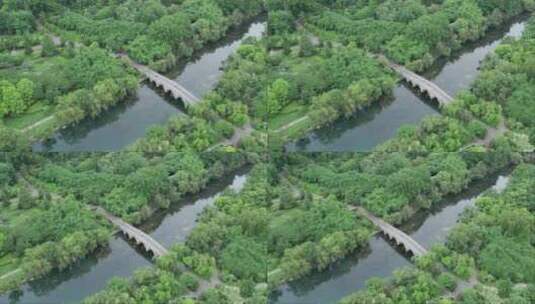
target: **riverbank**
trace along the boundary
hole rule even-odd
[[[313,126],[301,126],[302,130],[297,132],[289,131],[291,133],[301,134],[303,130],[309,129],[309,134],[300,138],[292,137],[296,139],[285,145],[286,149],[291,152],[324,152],[335,151],[342,152],[347,151],[364,152],[371,151],[379,145],[396,136],[399,128],[403,126],[419,124],[424,118],[434,115],[440,115],[440,110],[433,102],[404,84],[397,85],[393,91],[393,97],[379,104],[374,105],[347,118],[340,119],[334,123],[310,132]],[[507,23],[476,42],[470,42],[462,49],[453,53],[451,57],[443,57],[434,61],[433,65],[422,75],[438,85],[454,97],[462,90],[468,89],[479,74],[479,64],[486,56],[496,48],[504,37],[511,37],[520,38],[529,15],[524,14],[518,17],[511,18]],[[289,141],[293,138],[289,136]]]
[[[46,277],[32,281],[22,287],[22,294],[18,294],[20,303],[37,302],[47,302],[78,301],[105,288],[110,278],[117,277],[128,277],[142,267],[154,265],[151,258],[145,251],[118,234],[113,236],[108,246],[99,249],[94,253],[77,262],[68,269],[63,271],[54,271]],[[139,226],[143,230],[165,246],[169,248],[177,243],[182,243],[196,225],[198,215],[202,213],[204,209],[212,205],[217,197],[227,189],[239,192],[244,186],[249,166],[242,166],[231,174],[225,174],[222,180],[209,183],[205,189],[198,194],[191,194],[170,205],[169,209],[156,211]],[[7,299],[8,295],[0,296],[0,302]]]
[[[374,280],[373,289],[370,285],[365,289],[346,298],[341,303],[354,304],[376,298],[378,294],[387,299],[395,299],[402,295],[407,299],[414,299],[414,295],[406,292],[420,286],[418,278],[426,278],[427,292],[422,301],[435,301],[446,298],[457,303],[488,303],[516,301],[529,303],[533,296],[534,280],[530,270],[535,252],[530,245],[531,226],[535,219],[532,211],[526,207],[530,199],[524,195],[533,185],[533,176],[535,167],[531,164],[522,164],[516,168],[507,179],[503,178],[501,185],[497,185],[493,192],[488,192],[478,197],[476,202],[471,204],[471,210],[462,214],[462,218],[451,231],[447,231],[447,241],[445,245],[436,246],[426,258],[419,261],[415,267],[406,268],[396,272],[393,277],[386,280]],[[444,270],[460,275],[466,281],[462,282],[454,282],[451,275],[445,275]],[[514,234],[505,223],[512,217],[517,224]]]
[[[194,158],[190,155],[181,154],[175,155],[175,160],[181,161],[181,157],[185,157],[189,165],[208,166],[200,172],[195,172],[203,176],[195,177],[190,174],[191,182],[188,187],[180,185],[178,189],[166,194],[162,192],[148,198],[147,204],[143,206],[138,206],[133,210],[129,210],[126,214],[109,202],[115,200],[113,195],[97,203],[93,198],[85,199],[82,193],[77,195],[77,206],[97,204],[118,213],[132,223],[142,223],[158,211],[166,209],[182,195],[190,195],[202,191],[232,173],[239,172],[240,168],[245,167],[255,161],[244,154],[234,153],[230,155],[223,153],[208,153],[199,158]],[[59,161],[54,155],[50,155],[50,161],[46,156],[41,156],[41,167],[32,169],[28,174],[31,179],[31,185],[24,187],[31,191],[33,200],[50,198],[56,201],[61,201],[60,197],[71,197],[77,186],[70,183],[69,179],[85,179],[90,172],[70,172],[64,168],[54,165],[54,160]],[[141,155],[131,155],[124,152],[113,155],[103,154],[88,154],[80,156],[80,160],[94,161],[99,160],[104,164],[113,159],[118,162],[131,160],[135,162],[143,162]],[[48,272],[54,269],[59,262],[55,260],[43,266],[33,270],[26,267],[24,277],[17,276],[15,282],[1,282],[11,289],[32,278],[43,276],[43,271]],[[129,195],[123,194],[123,198],[119,199],[121,206],[139,201],[140,197],[130,196],[135,192],[130,190]],[[77,251],[79,256],[69,256],[68,262],[58,258],[63,268],[89,253]],[[25,215],[31,215],[35,208],[18,210],[16,215],[20,215],[21,220],[25,219]],[[94,173],[92,178],[99,185],[98,179],[109,178],[106,172]],[[167,176],[159,176],[168,180],[160,180],[160,183],[171,185],[177,176],[173,175]],[[155,176],[149,174],[144,176],[144,182],[154,181]],[[182,177],[181,181],[185,178],[183,170],[174,172]],[[58,178],[67,183],[60,186],[56,184]],[[90,182],[86,181],[85,186],[81,191],[86,192],[85,187],[92,187]],[[18,217],[12,215],[7,217],[14,222]],[[77,241],[85,240],[84,236],[77,235]],[[37,248],[34,255],[46,252]],[[18,208],[18,204],[12,203],[9,207]],[[77,155],[73,155],[72,159],[76,164]],[[54,215],[61,218],[61,214],[70,214],[65,212]],[[64,248],[58,244],[55,248]],[[162,158],[153,157],[163,162]],[[225,167],[219,162],[224,161]],[[165,160],[173,159],[169,156]],[[115,187],[122,187],[115,183]],[[44,256],[42,261],[47,261]],[[27,275],[28,270],[32,275]],[[61,224],[60,218],[57,224]],[[99,244],[102,245],[102,237]],[[91,252],[99,246],[95,246]],[[149,173],[141,169],[138,173],[143,171]],[[53,175],[60,173],[57,177]],[[42,246],[49,246],[49,243]]]
[[[371,238],[368,247],[361,251],[352,254],[334,263],[327,271],[315,272],[308,276],[293,282],[288,283],[273,291],[270,297],[270,303],[285,304],[303,304],[317,301],[323,303],[333,303],[357,291],[366,287],[366,282],[372,278],[383,278],[390,277],[394,270],[412,265],[412,259],[405,251],[396,244],[380,235]],[[438,204],[434,205],[433,209],[415,214],[399,228],[408,233],[415,240],[427,248],[431,248],[435,244],[439,244],[444,242],[449,231],[457,222],[464,210],[473,206],[477,198],[490,189],[501,192],[507,184],[508,180],[505,176],[512,170],[508,169],[483,180],[471,183],[469,187],[463,193],[445,198]]]
[[[151,133],[151,129],[168,122],[177,116],[188,113],[180,101],[175,100],[151,85],[145,83],[137,90],[137,97],[94,118],[86,119],[75,126],[57,132],[52,139],[33,145],[34,151],[67,152],[98,151],[117,151],[128,147]],[[197,96],[202,97],[213,89],[217,84],[222,74],[221,68],[228,59],[245,40],[250,37],[261,37],[265,30],[264,16],[260,16],[230,32],[228,36],[202,49],[192,57],[192,61],[183,63],[167,75],[171,79],[173,79]]]

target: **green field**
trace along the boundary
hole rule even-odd
[[[11,255],[5,255],[7,256],[0,257],[0,277],[18,268],[18,259],[14,257]]]
[[[54,108],[50,106],[43,103],[36,103],[29,108],[25,113],[19,116],[6,118],[4,120],[4,124],[8,127],[21,130],[39,121],[48,117],[53,114]]]
[[[281,110],[281,112],[271,118],[269,122],[269,130],[276,130],[294,121],[299,119],[307,114],[306,111],[306,107],[295,102],[291,103]]]

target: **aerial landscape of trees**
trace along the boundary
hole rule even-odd
[[[449,234],[446,244],[434,247],[431,253],[416,261],[416,268],[403,269],[395,273],[392,279],[387,280],[375,279],[369,281],[366,289],[348,297],[341,302],[345,304],[364,303],[379,299],[385,303],[466,303],[530,303],[534,301],[535,289],[532,263],[535,259],[535,252],[532,242],[532,233],[535,222],[532,205],[534,201],[529,189],[533,187],[535,167],[531,164],[519,166],[513,173],[509,186],[501,193],[490,192],[478,199],[474,208],[465,213],[460,222]],[[448,290],[455,290],[455,279],[443,269],[449,269],[455,276],[465,279],[471,276],[478,277],[480,284],[465,291],[457,301],[441,297]]]
[[[231,0],[129,0],[112,2],[5,1],[0,8],[0,262],[0,294],[30,292],[27,283],[75,267],[87,257],[109,247],[117,231],[97,207],[143,230],[159,216],[178,206],[193,204],[191,198],[247,166],[246,180],[241,190],[226,189],[213,196],[214,202],[200,209],[184,241],[176,241],[165,256],[151,256],[144,247],[120,236],[152,264],[129,277],[113,278],[104,289],[83,301],[89,304],[122,303],[242,303],[253,304],[268,303],[280,289],[319,273],[328,272],[349,257],[368,254],[372,239],[381,235],[379,229],[355,209],[360,207],[402,230],[419,216],[432,214],[455,197],[498,175],[508,175],[505,189],[483,191],[448,230],[445,242],[434,244],[424,256],[415,257],[395,247],[412,265],[395,270],[390,276],[368,280],[365,287],[343,298],[340,303],[526,304],[535,302],[535,194],[535,169],[533,153],[535,144],[535,18],[526,21],[523,36],[506,38],[481,62],[479,74],[469,88],[454,96],[453,101],[419,123],[401,127],[393,137],[366,153],[289,153],[283,147],[313,130],[362,113],[368,107],[385,102],[401,80],[380,55],[417,72],[428,71],[433,65],[509,21],[535,9],[533,0],[492,1],[472,0],[419,1]],[[30,144],[66,126],[75,127],[86,118],[94,118],[136,94],[141,77],[120,54],[163,73],[191,58],[195,52],[223,38],[230,29],[267,11],[267,34],[260,38],[246,38],[225,63],[220,81],[199,103],[149,130],[121,152],[34,153]],[[238,135],[244,137],[229,146],[220,143]]]
[[[83,118],[92,117],[134,94],[137,88],[136,74],[112,54],[126,52],[134,60],[149,65],[157,70],[167,70],[189,58],[195,51],[222,38],[230,28],[254,17],[262,12],[262,2],[258,0],[252,1],[220,1],[204,0],[173,3],[161,3],[157,1],[129,1],[113,4],[100,3],[94,7],[82,2],[62,3],[49,2],[26,4],[4,3],[0,12],[9,15],[2,19],[0,31],[0,52],[2,81],[0,85],[0,114],[4,126],[23,131],[23,136],[38,140],[48,136],[56,129],[80,122]],[[238,107],[232,120],[242,124],[246,121],[244,109]]]

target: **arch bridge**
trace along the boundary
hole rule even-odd
[[[417,89],[422,93],[426,94],[430,98],[437,101],[441,107],[445,106],[452,102],[453,102],[454,98],[447,93],[437,85],[431,81],[411,71],[403,66],[394,63],[383,57],[386,61],[388,66],[401,76],[410,86]]]
[[[363,208],[361,207],[353,207],[350,209],[357,211],[361,215],[365,217],[369,220],[382,231],[385,236],[389,239],[393,241],[398,245],[402,245],[405,251],[412,253],[414,256],[419,257],[424,255],[428,252],[425,248],[407,234],[391,225],[383,220],[375,216]]]
[[[130,65],[143,75],[153,84],[157,87],[161,88],[164,92],[170,94],[173,98],[182,100],[186,106],[194,106],[201,101],[200,99],[178,83],[144,65],[137,63],[132,60],[125,54],[119,53],[121,54],[115,54],[117,57],[125,59]]]
[[[151,252],[155,257],[160,257],[165,255],[169,252],[165,247],[155,240],[150,236],[141,230],[124,221],[124,220],[111,214],[102,208],[100,207],[95,207],[96,211],[103,216],[119,229],[126,237],[128,239],[134,241],[137,245],[141,245],[147,252]]]

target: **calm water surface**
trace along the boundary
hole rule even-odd
[[[347,296],[365,287],[366,281],[373,277],[389,277],[397,268],[411,265],[410,259],[402,250],[378,235],[370,239],[368,249],[363,252],[334,264],[330,269],[322,272],[315,273],[302,279],[285,285],[270,296],[270,303],[285,304],[322,304],[335,303]],[[428,249],[434,244],[445,242],[448,231],[455,226],[462,212],[467,208],[474,205],[476,198],[484,191],[490,187],[497,192],[503,191],[509,180],[505,175],[497,178],[491,178],[474,184],[460,196],[451,197],[430,213],[425,211],[416,216],[415,220],[400,228]]]
[[[225,178],[217,184],[206,189],[203,193],[204,194],[194,197],[195,204],[177,204],[169,209],[155,215],[154,219],[150,221],[142,227],[144,231],[150,232],[151,236],[163,245],[168,248],[174,244],[185,241],[188,236],[196,225],[196,221],[201,212],[207,207],[212,205],[219,196],[223,194],[224,188],[238,192],[242,190],[246,182],[248,167],[239,171],[237,175]],[[187,200],[192,202],[192,199]]]
[[[129,145],[145,135],[150,126],[163,124],[173,116],[183,114],[183,108],[179,101],[170,98],[158,90],[144,83],[131,100],[114,107],[93,119],[88,118],[76,125],[59,131],[51,139],[34,144],[33,149],[37,151],[56,151],[63,152],[86,151],[117,151]],[[223,72],[222,68],[224,63],[247,37],[261,37],[265,30],[265,23],[263,17],[245,26],[235,29],[223,40],[202,50],[196,57],[189,62],[178,67],[172,74],[171,78],[175,78],[183,86],[197,96],[202,96],[214,88]]]
[[[127,241],[122,236],[118,235],[111,239],[108,247],[102,249],[73,266],[68,270],[54,273],[40,280],[37,280],[23,286],[22,293],[13,293],[6,295],[0,295],[0,303],[46,304],[69,303],[77,303],[89,296],[103,289],[111,278],[116,276],[129,277],[139,268],[152,265],[150,257]],[[246,175],[248,168],[244,168],[236,173],[225,178],[210,186],[201,194],[188,197],[170,207],[169,212],[157,214],[140,228],[167,247],[185,240],[195,226],[197,217],[206,207],[212,205],[217,197],[227,189],[238,191],[242,189],[246,181]]]
[[[137,95],[130,100],[124,103],[114,107],[98,116],[96,119],[85,119],[78,124],[64,129],[55,134],[53,138],[45,141],[34,144],[33,149],[37,151],[78,152],[85,151],[117,151],[132,143],[137,139],[144,136],[149,127],[156,124],[163,124],[173,116],[183,114],[178,106],[171,101],[160,96],[157,92],[152,90],[147,84],[143,84],[137,91]]]
[[[394,90],[393,98],[389,101],[374,105],[365,111],[360,111],[351,118],[347,119],[341,119],[330,125],[310,133],[300,140],[287,144],[288,151],[322,152],[327,151],[355,151],[362,152],[371,150],[380,144],[395,136],[396,132],[402,125],[411,124],[417,124],[425,117],[431,115],[439,115],[437,105],[422,96],[417,95],[401,82]],[[525,16],[522,21],[514,22],[487,35],[484,39],[466,47],[446,60],[439,61],[425,76],[436,83],[453,97],[461,90],[469,88],[479,73],[478,69],[481,61],[498,46],[502,39],[507,36],[514,37],[520,37],[525,27]]]
[[[469,89],[471,84],[473,83],[479,74],[479,67],[481,62],[488,54],[496,49],[504,37],[509,37],[520,38],[525,28],[525,21],[515,22],[511,25],[500,30],[493,32],[481,42],[478,43],[471,47],[471,51],[466,51],[456,54],[446,62],[443,61],[438,63],[438,69],[436,66],[424,75],[439,86],[445,91],[451,95],[456,95],[459,91]]]
[[[290,143],[286,146],[289,151],[324,152],[329,151],[357,151],[362,152],[371,150],[376,146],[395,136],[400,126],[407,124],[412,124],[418,122],[424,117],[431,115],[438,115],[438,110],[430,104],[424,102],[416,95],[404,84],[399,84],[393,91],[393,96],[384,101],[358,113],[350,118],[340,120],[330,125],[313,132],[304,138],[295,142]]]
[[[232,55],[245,39],[251,37],[260,38],[264,33],[266,29],[266,23],[261,20],[265,17],[261,17],[258,21],[253,22],[244,34],[243,31],[237,32],[233,32],[228,36],[224,45],[213,50],[205,53],[200,57],[178,70],[171,73],[171,78],[173,78],[195,95],[200,97],[204,95],[208,92],[214,89],[223,73],[222,67],[225,61]]]

